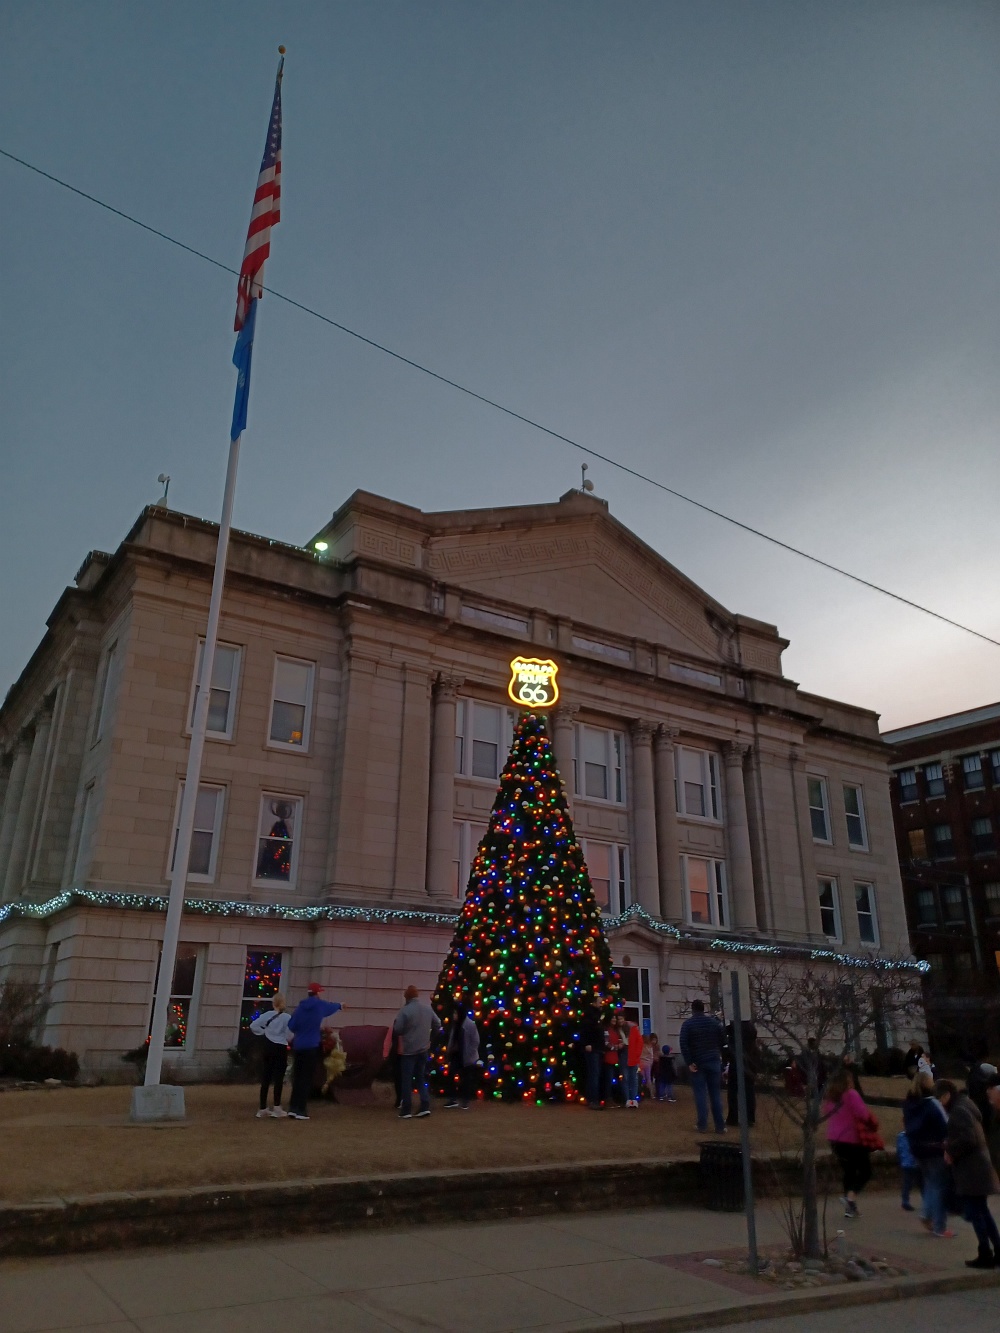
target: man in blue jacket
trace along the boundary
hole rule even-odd
[[[288,1023],[289,1031],[292,1035],[293,1067],[292,1090],[289,1103],[288,1119],[308,1120],[307,1105],[321,1048],[321,1025],[324,1019],[341,1010],[341,1003],[323,1001],[320,997],[324,988],[316,982],[309,984],[307,996],[297,1006]]]
[[[716,1134],[726,1133],[721,1095],[722,1050],[724,1043],[724,1031],[722,1023],[716,1018],[705,1013],[703,1000],[696,999],[691,1003],[692,1014],[681,1026],[679,1040],[682,1056],[689,1071],[696,1107],[698,1132],[706,1133],[710,1101]]]

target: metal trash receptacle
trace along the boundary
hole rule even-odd
[[[742,1151],[738,1144],[715,1142],[702,1142],[700,1146],[700,1173],[708,1210],[741,1212],[745,1205],[743,1174]]]

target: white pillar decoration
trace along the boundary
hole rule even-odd
[[[454,841],[454,802],[456,707],[457,691],[462,682],[458,677],[440,676],[434,688],[428,830],[427,891],[430,897],[438,900],[453,899],[452,872]]]
[[[30,847],[31,835],[37,803],[41,789],[52,719],[52,711],[46,710],[36,719],[33,738],[12,838],[4,883],[4,897],[9,899],[17,896],[22,887]]]
[[[678,922],[683,919],[683,894],[680,869],[680,857],[676,800],[676,760],[674,747],[679,731],[662,724],[656,728],[654,739],[655,797],[660,910],[664,919]]]
[[[652,746],[652,727],[646,720],[634,721],[631,728],[633,763],[633,783],[632,802],[635,839],[632,858],[635,894],[640,906],[653,916],[660,916],[660,900]]]
[[[743,770],[743,760],[750,747],[740,741],[730,741],[723,747],[726,770],[726,802],[729,882],[734,927],[739,930],[756,930],[758,925],[754,892],[753,873]]]

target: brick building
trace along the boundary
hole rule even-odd
[[[886,755],[873,712],[806,694],[781,673],[782,640],[773,626],[728,612],[615,520],[601,500],[573,490],[557,503],[433,514],[358,492],[304,548],[233,534],[173,1000],[169,1055],[179,1078],[220,1068],[250,1015],[277,980],[295,999],[314,977],[350,1004],[354,1021],[382,1021],[396,1010],[404,984],[433,985],[505,759],[512,721],[506,694],[511,658],[524,652],[558,660],[562,695],[549,726],[632,1016],[676,1041],[678,1007],[704,975],[748,945],[767,943],[794,959],[813,952],[909,951],[889,800]],[[43,1040],[76,1049],[86,1069],[110,1070],[147,1036],[200,644],[205,627],[217,530],[211,522],[149,507],[114,554],[92,551],[49,618],[48,631],[0,710],[0,974],[41,979],[52,998]]]
[[[925,1003],[931,1048],[935,1054],[970,1057],[1000,1052],[1000,859],[997,852],[1000,827],[1000,703],[886,732],[883,739],[891,746],[892,798],[907,915],[914,947],[932,967],[925,982]]]

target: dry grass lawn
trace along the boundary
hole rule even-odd
[[[646,1103],[638,1112],[618,1110],[595,1113],[578,1106],[517,1106],[480,1102],[468,1112],[444,1111],[436,1100],[430,1119],[399,1122],[390,1104],[391,1090],[377,1106],[351,1107],[315,1102],[309,1123],[255,1119],[256,1088],[246,1085],[202,1085],[185,1088],[188,1125],[139,1127],[127,1123],[130,1088],[108,1087],[8,1092],[0,1096],[0,1200],[15,1202],[116,1191],[511,1165],[532,1165],[574,1161],[688,1157],[698,1155],[691,1090],[679,1086],[677,1105]],[[780,1115],[772,1098],[762,1098],[754,1141],[756,1151],[765,1153],[796,1144],[795,1130]],[[897,1109],[878,1108],[886,1144],[892,1148],[902,1117]],[[873,1079],[865,1087],[874,1095],[878,1090]]]

